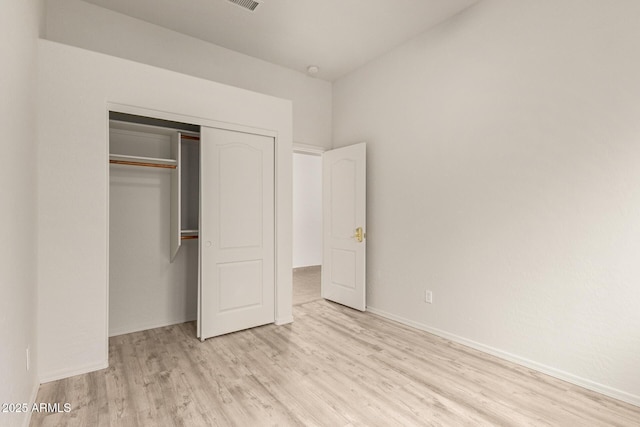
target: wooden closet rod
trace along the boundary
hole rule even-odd
[[[200,137],[199,136],[195,136],[183,134],[181,134],[181,138],[184,139],[199,141],[200,139]]]
[[[181,236],[181,240],[185,240],[198,239],[198,236]]]
[[[110,160],[109,162],[112,164],[128,165],[137,166],[150,167],[163,168],[176,169],[176,165],[172,165],[152,163],[141,162],[121,160]]]

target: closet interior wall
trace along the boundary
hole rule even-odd
[[[181,131],[161,126],[111,120],[109,142],[110,147],[109,216],[109,336],[117,335],[194,320],[197,316],[198,268],[198,252],[199,140],[193,130],[186,131],[180,145],[175,143]],[[171,222],[175,212],[176,189],[172,187],[172,180],[176,182],[175,173],[180,173],[180,227],[183,233],[177,249],[171,239],[172,228]]]

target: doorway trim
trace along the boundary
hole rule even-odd
[[[293,145],[293,153],[300,154],[305,154],[309,155],[322,156],[323,153],[329,149],[324,147],[294,142]]]

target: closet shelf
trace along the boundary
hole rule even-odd
[[[200,141],[200,139],[199,134],[191,134],[181,133],[180,137],[185,140]]]
[[[109,154],[109,161],[111,164],[115,164],[150,167],[165,168],[175,169],[177,166],[177,162],[175,159],[157,158],[147,157],[116,154]]]
[[[199,234],[198,230],[192,229],[184,229],[180,231],[181,237],[182,240],[197,239]]]
[[[181,240],[185,240],[196,239],[198,238],[198,230],[192,229],[184,229],[180,231],[181,236]]]

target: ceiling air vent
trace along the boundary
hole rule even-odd
[[[256,8],[260,5],[261,1],[251,0],[227,0],[230,2],[250,11],[255,11]]]

